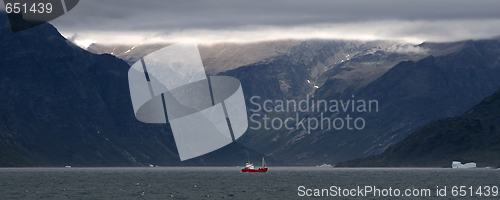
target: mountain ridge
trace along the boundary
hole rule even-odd
[[[120,59],[108,54],[96,55],[81,49],[60,35],[56,28],[47,23],[18,33],[12,33],[6,15],[0,15],[0,56],[0,67],[0,125],[0,167],[35,166],[146,166],[150,164],[162,166],[232,166],[241,165],[249,160],[260,160],[263,155],[238,143],[233,143],[208,154],[182,162],[179,158],[171,130],[166,125],[156,124],[147,124],[137,121],[134,115],[128,87],[128,70],[130,66]],[[278,163],[271,158],[266,157],[270,165]]]
[[[326,130],[312,131],[309,135],[301,129],[297,130],[265,131],[251,131],[242,138],[243,143],[252,148],[262,150],[266,154],[287,162],[303,165],[330,163],[332,164],[358,157],[363,157],[383,152],[387,148],[397,143],[414,131],[436,120],[456,116],[478,103],[485,97],[491,94],[500,86],[500,82],[497,78],[500,74],[500,66],[497,60],[500,55],[500,43],[496,40],[482,40],[478,41],[467,41],[445,44],[433,44],[437,49],[434,53],[439,56],[430,55],[418,61],[402,61],[366,86],[359,88],[354,83],[339,91],[337,78],[330,78],[319,88],[314,93],[314,99],[319,100],[349,100],[355,95],[355,99],[376,99],[380,104],[380,112],[368,113],[349,113],[353,118],[362,117],[366,120],[366,128],[360,131],[346,130]],[[300,117],[312,117],[320,120],[319,113],[301,113]],[[339,117],[337,113],[325,113],[325,116]],[[253,80],[251,86],[256,87],[261,80]],[[264,99],[274,99],[270,96],[264,96]],[[272,117],[281,113],[270,113]],[[243,70],[245,68],[238,68],[233,71]],[[441,50],[448,53],[440,55]],[[256,88],[248,91],[256,91],[260,89]],[[335,66],[345,66],[341,63]],[[247,95],[248,98],[256,93]]]
[[[443,119],[432,123],[413,133],[399,143],[389,148],[381,154],[372,156],[362,159],[356,159],[343,162],[338,164],[338,167],[451,167],[451,161],[470,162],[476,162],[478,167],[500,167],[500,161],[497,159],[500,154],[500,88],[496,93],[484,99],[480,103],[458,117]]]

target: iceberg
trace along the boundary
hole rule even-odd
[[[476,164],[477,163],[471,162],[464,164],[460,163],[462,162],[457,161],[453,161],[452,164],[452,168],[475,168],[477,167]]]

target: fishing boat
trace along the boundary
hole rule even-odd
[[[268,168],[266,166],[264,158],[262,158],[262,166],[260,168],[256,169],[255,168],[253,164],[249,162],[248,162],[245,164],[245,168],[242,169],[242,172],[267,172]]]

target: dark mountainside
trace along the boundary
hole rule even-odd
[[[357,70],[362,66],[368,66],[384,59],[393,59],[398,56],[406,58],[404,54],[381,52],[369,53],[361,52],[348,61],[328,67],[329,77],[323,85],[313,93],[316,100],[350,100],[354,94],[354,99],[377,100],[379,104],[379,112],[363,113],[326,113],[325,116],[345,118],[347,114],[354,118],[363,117],[367,124],[364,130],[333,130],[313,131],[310,135],[302,129],[270,131],[264,130],[254,131],[250,130],[239,140],[244,144],[282,161],[302,165],[315,165],[325,163],[335,163],[355,158],[378,154],[420,128],[436,120],[457,116],[479,102],[485,97],[492,94],[500,85],[500,42],[496,40],[482,40],[480,41],[467,41],[452,43],[424,43],[419,46],[426,49],[431,55],[419,61],[404,61],[391,68],[383,75],[366,84],[363,79],[368,75],[343,79],[336,76],[339,72]],[[310,78],[311,70],[307,67],[321,61],[323,55],[334,54],[334,50],[324,49],[317,51],[304,51],[292,56],[283,56],[270,61],[242,67],[223,73],[241,79],[247,100],[254,95],[262,96],[261,104],[266,98],[271,100],[295,98],[302,99],[310,87],[306,85],[306,79]],[[300,113],[304,117],[319,117],[319,112],[314,113]],[[268,113],[270,117],[282,115],[284,113]],[[374,70],[385,67],[375,65]],[[348,64],[353,62],[358,62],[363,64]]]
[[[407,136],[426,125],[437,120],[458,116],[500,87],[500,42],[496,40],[466,41],[451,43],[424,43],[417,46],[386,41],[367,42],[311,40],[305,41],[270,42],[253,46],[211,47],[199,47],[206,55],[204,65],[210,66],[212,72],[235,77],[241,81],[247,103],[247,109],[254,108],[248,101],[254,94],[261,97],[261,103],[265,100],[303,100],[307,94],[314,95],[316,100],[346,100],[353,99],[378,100],[380,112],[364,113],[324,113],[329,117],[363,117],[366,121],[366,128],[362,130],[332,130],[312,131],[310,135],[302,129],[289,131],[248,130],[238,141],[248,147],[289,165],[314,165],[339,162],[378,154],[401,141]],[[95,55],[78,48],[60,36],[54,28],[48,25],[16,34],[12,34],[6,23],[1,30],[4,36],[1,46],[2,63],[0,105],[0,153],[2,166],[61,166],[67,164],[77,166],[141,166],[150,164],[161,165],[240,165],[248,160],[260,160],[260,154],[236,143],[204,156],[185,162],[179,162],[171,132],[163,125],[144,124],[137,121],[133,115],[128,89],[127,75],[128,65],[109,54]],[[95,52],[112,50],[121,55],[128,55],[128,63],[140,57],[142,51],[152,51],[162,46],[128,46],[121,49],[94,45]],[[257,56],[251,56],[253,51],[270,48],[273,56],[262,53]],[[296,113],[272,113],[267,116],[285,118]],[[319,117],[319,112],[300,113],[301,117]],[[233,54],[223,54],[234,49],[245,49]],[[252,64],[234,67],[235,64],[259,61]],[[249,60],[241,58],[233,59],[234,55],[248,56]]]
[[[500,85],[500,65],[500,42],[496,40],[464,41],[451,43],[426,43],[415,45],[385,41],[362,42],[352,41],[308,40],[289,43],[281,41],[272,42],[257,49],[260,51],[269,47],[283,47],[281,53],[266,58],[252,64],[237,66],[232,65],[243,62],[233,62],[234,56],[248,57],[256,49],[243,46],[231,49],[220,48],[200,50],[208,54],[217,56],[206,56],[203,62],[211,67],[213,71],[222,71],[219,75],[226,75],[238,78],[242,83],[248,110],[256,107],[248,102],[253,95],[261,96],[260,103],[266,100],[303,100],[307,94],[314,95],[316,100],[350,100],[354,94],[354,99],[377,100],[379,104],[379,112],[365,113],[324,113],[329,117],[363,117],[366,121],[366,128],[360,131],[336,130],[313,131],[310,135],[302,129],[296,130],[249,130],[238,141],[249,147],[283,162],[294,165],[317,165],[325,163],[333,163],[378,154],[420,128],[437,120],[457,116],[478,103],[485,97],[492,94]],[[155,50],[155,46],[119,47],[94,45],[108,50],[93,49],[97,52],[114,52],[125,60],[129,60],[139,53],[137,49]],[[271,112],[267,116],[284,118],[291,116],[295,118],[295,113]],[[299,113],[301,117],[319,117],[319,112]],[[247,49],[237,54],[224,54],[235,49]],[[214,59],[225,68],[209,64]],[[248,111],[249,116],[254,113]],[[269,107],[275,106],[272,102]]]
[[[337,164],[338,167],[451,167],[451,161],[472,162],[476,162],[478,167],[500,167],[500,89],[494,94],[486,98],[480,103],[458,117],[444,119],[430,124],[413,133],[395,146],[389,148],[381,154],[362,159],[356,159]]]
[[[458,43],[464,47],[456,52],[439,56],[430,56],[417,62],[402,62],[394,67],[381,77],[366,87],[358,91],[347,92],[336,98],[347,99],[353,94],[360,99],[377,99],[380,104],[380,112],[363,114],[363,116],[367,122],[367,126],[364,130],[357,132],[347,132],[334,134],[328,141],[337,140],[337,142],[330,142],[329,145],[342,144],[348,148],[334,149],[335,154],[341,155],[350,154],[354,157],[363,157],[380,153],[390,146],[394,145],[411,133],[428,124],[437,120],[457,116],[478,103],[485,97],[496,91],[500,85],[500,65],[499,61],[500,55],[500,42],[495,40],[487,41],[469,41]]]
[[[12,34],[6,14],[2,13],[0,17],[0,69],[0,152],[0,167],[25,166],[146,166],[150,164],[162,166],[222,165],[229,166],[243,165],[248,160],[259,161],[262,155],[237,143],[233,143],[216,151],[197,158],[182,162],[179,159],[171,131],[164,125],[142,123],[136,120],[133,113],[128,86],[128,78],[127,74],[129,67],[125,62],[111,55],[95,55],[76,46],[62,37],[54,27],[49,24],[42,25],[28,30]],[[266,159],[270,165],[278,164],[271,159]]]

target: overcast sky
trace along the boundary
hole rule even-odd
[[[386,39],[403,40],[416,43],[424,41],[450,41],[489,38],[500,35],[500,0],[441,0],[437,1],[421,0],[360,0],[338,1],[316,0],[255,0],[247,1],[225,0],[200,0],[196,1],[178,0],[80,0],[79,4],[67,14],[51,22],[65,37],[75,37],[77,42],[137,43],[146,42],[169,42],[195,38],[201,43],[228,42],[247,42],[283,39],[307,39],[311,38],[332,39],[356,39],[363,40]]]

